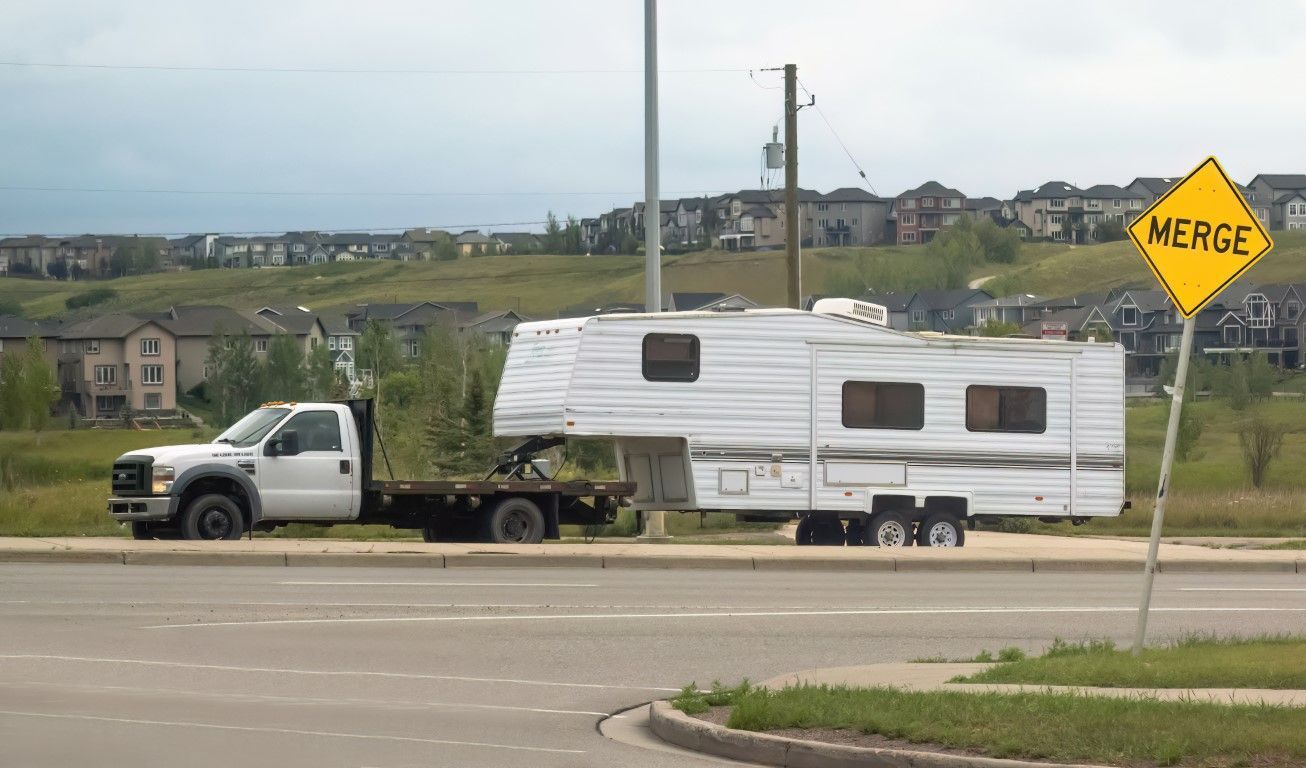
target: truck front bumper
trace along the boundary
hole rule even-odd
[[[135,521],[159,521],[171,519],[175,513],[178,499],[174,497],[110,497],[108,501],[108,512],[113,519],[124,522]]]

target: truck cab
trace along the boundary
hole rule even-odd
[[[258,525],[306,520],[331,522],[356,520],[361,510],[364,484],[360,470],[363,458],[358,422],[347,403],[266,403],[239,420],[210,443],[154,447],[121,456],[114,463],[109,513],[114,519],[131,523],[135,537],[176,536],[189,539],[234,539]]]

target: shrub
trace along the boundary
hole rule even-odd
[[[1282,422],[1272,422],[1257,414],[1239,426],[1239,440],[1246,468],[1253,486],[1259,489],[1263,484],[1270,465],[1279,454],[1288,428]]]
[[[117,292],[111,288],[100,287],[68,297],[65,301],[66,309],[74,310],[100,304],[113,299],[117,297]]]

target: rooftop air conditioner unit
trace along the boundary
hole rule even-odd
[[[884,327],[889,327],[888,311],[884,306],[848,298],[827,298],[818,300],[813,306],[811,312],[838,316]]]

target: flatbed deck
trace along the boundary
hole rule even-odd
[[[612,497],[633,496],[637,490],[635,482],[607,481],[597,482],[585,480],[560,481],[538,480],[468,480],[464,481],[454,480],[427,481],[411,480],[391,480],[371,482],[370,489],[388,495],[432,495],[436,494],[460,496],[502,494],[531,494],[546,493],[569,497],[582,497],[597,496]]]

